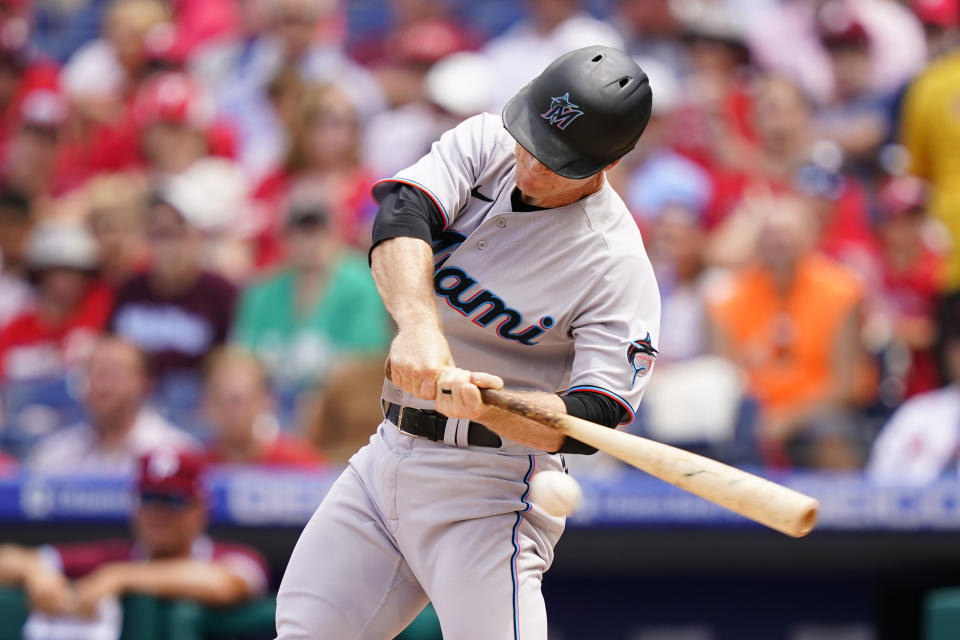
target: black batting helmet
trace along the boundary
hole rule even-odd
[[[573,51],[556,59],[536,78],[519,91],[508,103],[502,113],[504,126],[520,145],[551,170],[564,177],[577,179],[591,176],[632,150],[647,124],[651,114],[652,94],[646,74],[627,54],[617,49],[604,46],[592,46]]]

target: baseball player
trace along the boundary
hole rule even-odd
[[[613,426],[631,421],[656,356],[660,295],[639,232],[623,202],[606,181],[603,173],[634,147],[650,116],[651,91],[644,72],[620,50],[595,45],[561,56],[511,100],[500,117],[481,113],[444,134],[419,162],[373,187],[380,209],[374,226],[371,265],[377,286],[399,329],[388,354],[392,373],[381,391],[385,417],[369,444],[355,454],[302,533],[289,562],[278,596],[277,625],[279,640],[393,638],[432,600],[446,637],[458,640],[546,639],[547,627],[541,582],[565,523],[529,502],[529,479],[537,470],[563,470],[562,453],[589,453],[593,450],[543,426],[483,404],[479,388],[511,388],[545,408]]]

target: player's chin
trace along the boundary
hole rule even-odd
[[[516,182],[517,186],[524,195],[535,198],[543,197],[549,186],[533,177],[522,174],[518,172],[516,176]]]

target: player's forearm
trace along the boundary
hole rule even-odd
[[[551,452],[559,450],[564,442],[565,436],[552,428],[495,407],[489,407],[477,421],[498,433],[500,436],[535,449]],[[544,409],[558,413],[566,413],[566,408],[562,399],[555,394],[539,392],[519,392],[511,390],[511,394],[518,395]]]
[[[20,585],[31,572],[40,571],[47,571],[40,561],[36,551],[13,545],[0,545],[0,584]]]
[[[226,606],[240,602],[252,595],[246,581],[224,566],[215,562],[203,562],[192,560],[165,560],[145,563],[120,563],[108,566],[106,570],[112,572],[120,593],[134,592],[165,598],[183,598],[195,600],[203,604],[215,606]]]
[[[432,251],[428,243],[416,238],[398,237],[384,241],[375,247],[371,254],[371,267],[374,280],[386,307],[401,331],[427,326],[439,328],[440,320],[433,294],[433,274]]]

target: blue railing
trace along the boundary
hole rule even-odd
[[[795,473],[771,478],[818,498],[822,504],[818,530],[903,531],[960,531],[960,479],[946,479],[924,488],[874,486],[858,474]],[[601,479],[580,478],[584,494],[583,507],[567,521],[570,527],[637,527],[648,528],[705,527],[739,528],[756,526],[737,515],[641,473],[626,469],[622,474]],[[240,469],[221,469],[209,475],[207,487],[213,524],[244,526],[303,526],[336,478],[337,471],[311,473]],[[84,522],[119,523],[126,520],[132,505],[130,480],[105,476],[42,476],[25,473],[14,473],[0,477],[0,522]]]

